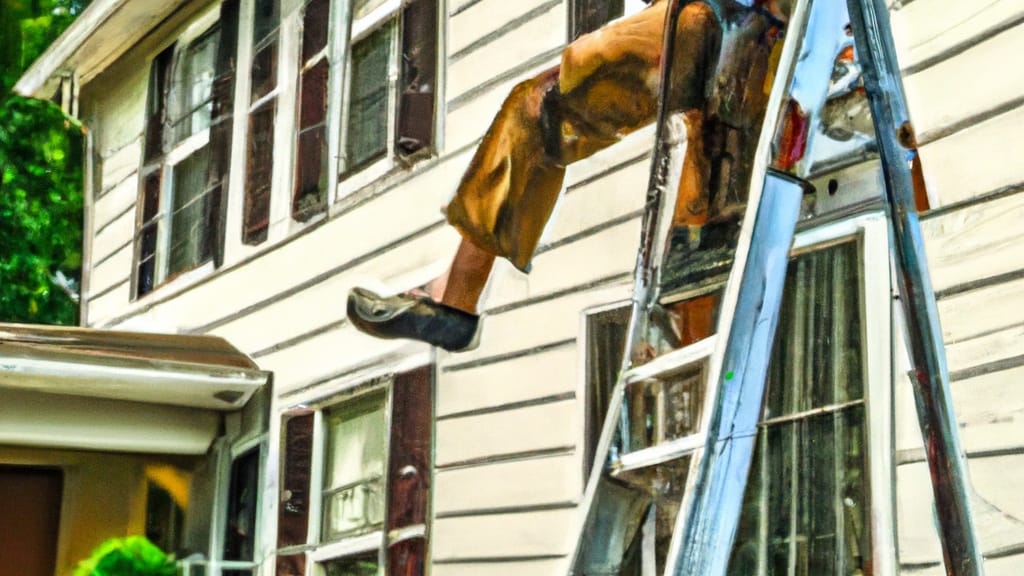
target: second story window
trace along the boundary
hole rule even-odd
[[[395,159],[410,160],[434,147],[435,102],[437,77],[437,0],[355,0],[351,5],[349,17],[350,28],[345,102],[342,117],[341,174],[345,177],[366,169],[375,176],[387,171]]]
[[[246,177],[242,235],[243,243],[253,245],[261,243],[268,238],[274,156],[274,129],[279,88],[277,81],[280,13],[278,0],[256,0],[253,22],[253,53],[250,72],[250,99],[246,164]]]
[[[229,1],[224,4],[221,23],[215,23],[216,12],[200,18],[181,35],[178,41],[157,55],[152,62],[147,97],[146,124],[135,237],[134,297],[141,297],[161,284],[214,259],[220,243],[222,179],[228,155],[211,153],[214,148],[231,148],[219,145],[225,130],[211,137],[211,129],[229,118],[231,91],[215,90],[215,82],[231,86],[234,45],[220,46],[223,37],[233,38],[237,20],[236,3]]]

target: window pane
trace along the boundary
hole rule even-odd
[[[254,25],[254,31],[253,40],[255,45],[261,41],[277,28],[279,21],[279,0],[256,0],[255,4]]]
[[[177,80],[180,84],[176,87],[178,106],[175,116],[175,140],[180,141],[208,127],[210,123],[212,108],[211,99],[219,36],[219,31],[216,30],[205,35],[188,46],[183,59],[181,76]]]
[[[254,560],[257,508],[258,500],[257,495],[260,458],[259,448],[248,451],[232,463],[228,500],[226,531],[224,543],[223,559],[249,561]]]
[[[842,405],[863,398],[864,359],[861,333],[860,272],[857,241],[851,241],[798,256],[790,263],[765,400],[765,419],[797,415],[796,419],[771,422],[761,429],[745,497],[741,523],[729,571],[737,575],[754,573],[800,575],[863,573],[870,561],[865,406],[861,403],[838,408],[836,412],[799,416],[801,412],[830,405]]]
[[[623,16],[623,0],[575,0],[572,4],[572,21],[571,40],[583,34],[596,30],[611,20]]]
[[[362,166],[386,153],[387,139],[388,89],[388,72],[391,60],[392,25],[386,25],[352,47],[352,68],[348,117],[347,121],[348,131],[346,143],[347,168],[351,170]]]
[[[305,576],[306,559],[305,555],[300,553],[292,555],[277,555],[275,576]]]
[[[330,0],[310,0],[305,9],[303,17],[302,61],[307,62],[327,45],[328,29],[330,18]]]
[[[144,160],[149,161],[163,154],[163,127],[166,117],[167,94],[170,82],[170,71],[175,47],[172,45],[159,54],[153,61],[151,67],[147,98],[147,121],[146,126]]]
[[[272,91],[276,87],[277,64],[277,43],[276,39],[258,49],[253,57],[251,73],[251,101],[254,102]]]
[[[243,219],[243,241],[248,244],[258,244],[266,239],[269,221],[270,195],[272,184],[274,153],[273,147],[274,135],[275,101],[272,100],[250,114],[246,182],[246,192]]]
[[[629,417],[630,430],[628,451],[640,450],[697,433],[702,408],[705,376],[703,363],[665,377],[631,383],[625,390],[625,408]]]
[[[629,323],[630,307],[618,309],[587,317],[587,394],[585,474],[589,474],[602,430],[612,391],[617,381],[622,362]]]
[[[314,416],[312,412],[298,411],[296,413],[283,415],[282,422],[281,492],[278,519],[277,548],[306,544],[308,530],[309,498]]]
[[[379,562],[378,557],[378,553],[376,551],[360,555],[339,559],[324,563],[323,566],[325,570],[326,576],[377,576]]]
[[[385,394],[381,391],[324,411],[327,434],[327,443],[324,485],[324,539],[334,539],[343,535],[367,531],[382,524],[384,512],[384,471],[386,436],[386,426],[384,410]]]
[[[765,418],[774,418],[832,404],[842,403],[863,398],[863,343],[860,287],[862,283],[857,242],[850,241],[825,250],[814,251],[794,258],[789,265],[773,356],[769,374]]]
[[[329,66],[327,59],[323,59],[311,68],[303,72],[301,78],[300,129],[305,129],[323,123],[326,116]]]
[[[209,166],[210,151],[207,145],[173,167],[172,176],[172,187],[173,211],[171,217],[170,253],[168,263],[168,276],[193,268],[209,257],[209,221],[210,197],[205,190]]]

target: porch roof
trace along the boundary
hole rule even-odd
[[[171,335],[108,331],[85,328],[0,324],[0,433],[0,444],[40,445],[149,452],[204,453],[220,422],[216,412],[239,410],[259,388],[268,382],[271,375],[220,337]]]

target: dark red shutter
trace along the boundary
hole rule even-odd
[[[310,504],[310,487],[313,441],[313,429],[314,413],[310,410],[301,409],[285,413],[282,418],[281,472],[280,495],[278,505],[278,528],[277,549],[306,544],[308,533],[308,523]]]
[[[225,0],[221,6],[220,23],[220,35],[212,93],[212,106],[210,136],[211,157],[206,189],[210,190],[210,209],[208,215],[208,240],[212,245],[206,247],[206,251],[212,254],[216,267],[223,265],[226,231],[227,209],[227,195],[231,156],[235,76],[238,45],[239,0]]]
[[[403,529],[420,526],[425,530],[427,524],[431,474],[432,414],[432,393],[433,367],[427,366],[396,376],[392,396],[391,438],[388,462],[387,531],[389,535],[387,561],[389,576],[417,576],[423,573],[427,539],[426,535],[403,536]]]
[[[396,146],[398,155],[408,156],[423,150],[430,150],[434,144],[435,106],[437,74],[437,0],[412,0],[405,7],[402,16],[401,71],[399,81],[399,96]]]

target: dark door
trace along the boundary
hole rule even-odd
[[[63,473],[60,469],[10,466],[0,466],[0,574],[17,574],[21,576],[53,576],[55,571],[63,480]]]

